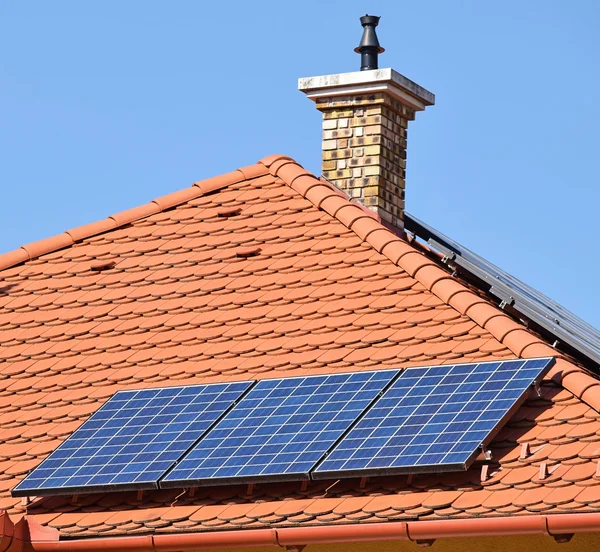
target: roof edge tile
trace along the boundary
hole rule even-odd
[[[278,174],[279,170],[283,168],[285,165],[291,164],[295,164],[294,160],[283,158],[282,158],[275,161],[271,164],[269,168],[269,172],[274,176],[278,176]]]
[[[336,215],[340,210],[342,208],[348,204],[346,199],[336,195],[329,195],[321,202],[321,208],[329,214],[334,217],[336,217]]]
[[[30,260],[29,255],[26,250],[21,247],[5,254],[0,255],[0,270],[3,270],[27,261]]]
[[[197,198],[203,195],[202,191],[199,187],[191,186],[191,187],[156,198],[152,202],[159,206],[160,210],[164,211],[171,208],[186,202]]]
[[[587,388],[582,394],[580,398],[581,400],[600,413],[600,385],[594,385]]]
[[[581,398],[585,392],[594,387],[596,387],[600,384],[583,372],[577,372],[573,371],[563,376],[563,383],[569,386],[569,389],[576,397]]]
[[[115,229],[117,225],[114,219],[108,218],[91,223],[66,231],[66,233],[70,235],[75,243],[91,236],[96,235]]]
[[[312,175],[300,174],[294,177],[290,185],[293,189],[305,198],[308,192],[315,187],[323,184],[322,182],[316,179]],[[283,171],[279,176],[281,179],[285,181],[285,174]],[[287,165],[286,169],[290,167]]]
[[[532,345],[543,343],[540,339],[536,339],[533,343],[531,340],[532,336],[528,331],[523,328],[518,328],[509,331],[505,336],[503,343],[516,354],[521,357],[524,350]]]
[[[479,325],[483,328],[492,318],[506,315],[502,313],[495,307],[489,303],[476,303],[468,309],[466,314]]]
[[[67,232],[24,245],[21,247],[28,253],[30,260],[51,251],[54,251],[72,245],[74,242],[71,236],[66,233]]]
[[[298,164],[290,157],[286,156],[282,154],[273,154],[263,158],[259,160],[257,164],[262,164],[268,168],[277,161],[282,159],[286,159],[294,162],[296,165],[302,169],[302,167]]]
[[[324,182],[318,181],[318,185],[311,187],[306,193],[304,197],[308,200],[312,202],[317,208],[321,209],[321,206],[325,200],[329,197],[333,195],[333,192]]]
[[[243,171],[238,170],[227,173],[196,182],[193,185],[201,189],[204,194],[216,191],[229,185],[237,183],[245,179]]]
[[[255,165],[250,165],[243,167],[237,169],[237,171],[241,172],[245,180],[248,180],[262,176],[268,173],[267,169],[264,165],[260,164],[253,164]]]
[[[451,297],[448,303],[462,314],[466,314],[469,309],[480,303],[486,304],[487,301],[466,288],[463,290],[456,293]],[[514,350],[515,354],[517,354]]]
[[[402,257],[414,251],[414,249],[407,243],[402,240],[395,240],[397,241],[392,241],[382,248],[381,253],[390,259],[394,264],[398,265]]]
[[[157,203],[151,202],[146,204],[111,215],[107,218],[114,220],[117,226],[123,226],[135,221],[157,213],[162,211]]]
[[[419,271],[419,278],[421,282],[426,288],[430,290],[438,283],[443,280],[451,280],[452,277],[450,275],[440,271],[435,266],[429,265],[424,265]]]

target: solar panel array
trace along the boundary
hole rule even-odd
[[[13,490],[13,496],[54,494],[80,491],[142,489],[158,488],[158,480],[210,427],[220,416],[226,412],[254,382],[241,382],[118,392],[95,413]]]
[[[184,487],[262,481],[338,478],[370,475],[465,470],[476,456],[480,446],[487,444],[525,398],[526,390],[547,371],[555,359],[547,358],[339,374],[118,392],[11,492],[15,496],[85,493],[100,491]]]
[[[232,482],[249,482],[264,479],[275,481],[290,479],[308,479],[310,471],[315,465],[399,372],[398,370],[388,370],[271,380],[263,380],[250,390],[231,412],[212,429],[161,482],[161,488],[220,484]]]
[[[477,454],[480,447],[491,440],[494,434],[511,415],[526,391],[549,366],[553,359],[535,359],[460,365],[413,368],[404,371],[383,395],[312,473],[315,479],[345,476],[465,470]]]

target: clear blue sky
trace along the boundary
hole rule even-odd
[[[233,170],[272,153],[286,153],[317,174],[320,169],[320,114],[297,88],[297,77],[359,70],[359,56],[352,52],[362,35],[358,17],[366,12],[382,16],[378,34],[385,49],[379,66],[390,66],[436,94],[437,104],[419,115],[410,128],[407,181],[407,210],[555,299],[592,324],[600,328],[598,208],[600,204],[598,165],[600,141],[600,1],[511,0],[500,2],[430,0],[426,2],[388,1],[283,1],[225,2],[128,0],[63,0],[54,2],[0,2],[0,177],[1,186],[0,253],[106,216],[190,185],[193,181]]]

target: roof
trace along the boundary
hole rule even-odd
[[[453,277],[435,254],[384,225],[377,216],[284,156],[270,156],[251,166],[207,180],[134,209],[0,256],[0,506],[14,523],[24,518],[49,540],[174,533],[369,525],[375,522],[403,521],[422,528],[441,520],[479,520],[552,519],[559,524],[561,514],[594,515],[600,511],[600,381],[584,367],[550,347],[544,340],[499,309],[482,293]],[[346,371],[554,355],[558,360],[541,386],[541,397],[531,396],[492,442],[493,461],[485,470],[479,462],[463,473],[372,478],[366,481],[353,480],[218,487],[187,492],[169,490],[39,498],[27,505],[10,496],[10,489],[115,392],[122,389],[305,375]]]

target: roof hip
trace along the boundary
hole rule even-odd
[[[271,155],[259,161],[272,173],[305,198],[337,219],[395,264],[399,266],[440,299],[478,324],[519,357],[528,358],[552,356],[558,360],[550,370],[549,376],[594,409],[600,412],[600,382],[571,362],[557,351],[489,302],[472,291],[381,223],[379,217],[365,207],[352,201],[342,192],[326,181],[318,179],[289,157],[282,155]],[[333,200],[344,197],[343,202]]]

